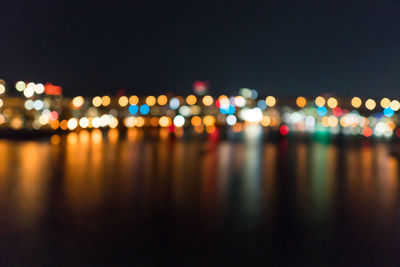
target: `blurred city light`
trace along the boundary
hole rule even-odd
[[[377,101],[371,98],[328,96],[307,97],[302,96],[294,97],[261,96],[256,89],[243,88],[239,90],[238,94],[213,96],[209,95],[202,96],[190,94],[184,96],[168,94],[152,95],[145,96],[118,94],[114,97],[107,95],[90,98],[83,96],[77,96],[70,98],[63,98],[61,87],[48,83],[44,85],[40,83],[17,81],[15,85],[17,97],[10,96],[5,82],[0,82],[0,124],[2,128],[17,129],[31,129],[43,131],[81,131],[85,129],[112,128],[160,127],[173,134],[179,136],[189,127],[193,127],[193,132],[197,134],[213,134],[219,132],[220,128],[226,127],[227,131],[240,132],[253,125],[258,125],[277,132],[282,135],[293,134],[302,132],[310,134],[325,132],[333,135],[340,134],[353,136],[358,135],[364,138],[400,138],[400,101],[396,99],[382,98]]]

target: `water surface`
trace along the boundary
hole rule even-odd
[[[106,133],[85,131],[62,136],[59,145],[51,144],[48,140],[30,141],[0,140],[0,265],[37,266],[79,266],[102,265],[114,266],[136,264],[140,266],[161,264],[173,266],[258,265],[365,265],[394,266],[399,262],[400,240],[399,172],[397,160],[389,154],[389,143],[364,140],[356,142],[344,139],[339,142],[285,138],[269,140],[255,128],[236,138],[169,138],[163,134],[156,138],[147,138],[144,132],[133,130],[125,134],[114,131]]]

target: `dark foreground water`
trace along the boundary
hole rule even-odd
[[[253,266],[257,265],[352,266],[397,266],[400,261],[400,214],[398,161],[389,154],[389,145],[381,142],[356,142],[343,140],[338,143],[325,140],[298,141],[288,138],[268,142],[262,139],[258,129],[251,129],[242,135],[241,141],[225,139],[173,139],[167,138],[145,139],[142,132],[133,131],[124,136],[114,131],[108,134],[82,132],[62,137],[60,144],[55,145],[47,141],[0,141],[0,262],[2,266],[144,266],[148,265],[169,266]]]

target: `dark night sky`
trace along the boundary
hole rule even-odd
[[[131,93],[158,93],[166,90],[181,93],[190,93],[193,80],[209,80],[215,93],[234,92],[242,87],[256,88],[264,94],[294,94],[313,95],[328,91],[340,95],[398,95],[400,90],[400,0],[357,1],[205,1],[184,1],[180,2],[143,0],[137,1],[52,1],[10,0],[0,2],[0,76],[8,81],[27,80],[38,82],[51,81],[64,87],[65,95],[82,94],[89,95],[114,92],[122,87]]]

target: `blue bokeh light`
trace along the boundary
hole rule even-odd
[[[322,106],[323,107],[318,107],[317,110],[318,115],[321,116],[321,117],[326,115],[327,114],[327,110],[326,107]]]
[[[264,100],[259,100],[257,103],[257,108],[258,106],[261,110],[265,110],[267,107],[266,101]]]
[[[170,99],[170,101],[169,105],[171,109],[175,110],[179,108],[180,104],[180,102],[178,98],[176,97],[174,97]]]
[[[394,114],[394,110],[392,108],[388,107],[389,108],[385,108],[383,112],[386,117],[392,117]]]
[[[137,113],[139,109],[137,105],[130,105],[129,108],[129,112],[133,115]]]
[[[220,112],[223,114],[231,115],[235,113],[236,109],[233,105],[230,105],[226,108],[220,108]]]
[[[150,109],[148,105],[146,104],[145,104],[141,106],[140,109],[140,113],[143,115],[145,115],[149,113]]]

